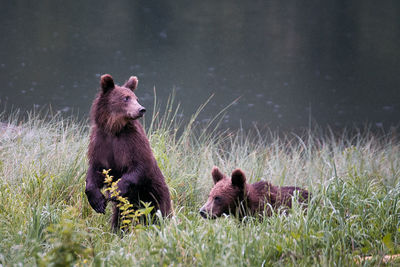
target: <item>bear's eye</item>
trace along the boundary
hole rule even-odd
[[[215,202],[219,202],[223,199],[219,196],[215,196],[214,199]]]
[[[128,102],[130,100],[130,96],[126,96],[124,99],[125,102]]]

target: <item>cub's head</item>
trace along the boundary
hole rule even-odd
[[[216,218],[221,216],[224,214],[236,213],[237,209],[239,208],[240,202],[243,198],[245,193],[246,187],[246,178],[244,173],[239,169],[234,170],[232,173],[231,178],[226,177],[216,166],[212,170],[212,176],[214,183],[214,187],[212,188],[207,201],[204,205],[200,210],[200,215],[205,218]]]
[[[101,76],[101,89],[93,103],[91,113],[92,121],[107,132],[113,133],[117,133],[123,129],[127,123],[143,116],[146,110],[143,106],[140,105],[134,91],[137,87],[138,83],[138,78],[132,75],[126,83],[121,86],[115,85],[115,84],[111,75],[106,74]]]

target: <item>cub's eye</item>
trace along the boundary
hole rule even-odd
[[[127,102],[130,100],[130,96],[126,96],[125,98],[124,96],[124,101]]]
[[[219,196],[215,196],[217,197],[214,197],[214,201],[217,202],[219,202],[223,199]]]

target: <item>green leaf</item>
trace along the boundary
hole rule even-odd
[[[291,232],[291,235],[294,239],[299,240],[301,236],[299,233],[297,233]]]
[[[382,241],[387,248],[392,251],[394,249],[394,245],[391,239],[391,234],[389,233],[387,234],[383,237]]]

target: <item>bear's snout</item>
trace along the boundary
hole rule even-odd
[[[206,203],[199,211],[200,214],[203,218],[208,219],[216,219],[217,217],[215,213],[214,215],[214,212],[211,207],[210,209],[209,203]]]
[[[143,117],[143,116],[146,111],[146,109],[142,106],[140,104],[138,108],[137,106],[132,108],[131,108],[129,112],[127,112],[127,117],[128,119],[132,119],[134,120]]]
[[[199,210],[199,212],[202,217],[207,219],[208,217],[208,215],[206,211],[202,208]]]
[[[137,116],[134,117],[139,118],[143,117],[143,116],[146,111],[146,109],[142,106],[140,106],[137,111]]]
[[[146,111],[147,110],[143,107],[142,106],[139,110],[139,113],[142,117],[143,115]]]

